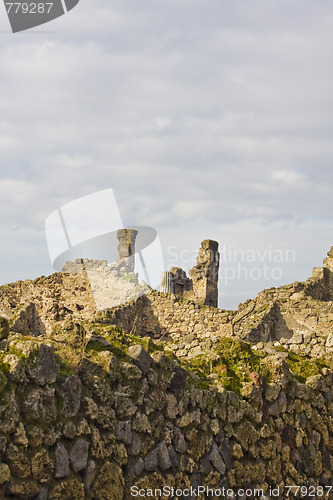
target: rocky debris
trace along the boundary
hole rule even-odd
[[[96,305],[91,290],[90,285],[85,276],[79,275],[68,275],[60,273],[56,273],[48,277],[41,277],[34,280],[28,280],[10,284],[0,287],[0,315],[8,319],[11,331],[17,331],[22,334],[32,335],[48,334],[52,332],[56,322],[69,318],[80,321],[84,318],[91,318],[96,312]]]
[[[42,487],[39,491],[38,495],[35,498],[35,500],[47,500],[48,496],[48,490],[46,488]]]
[[[48,424],[54,421],[57,415],[56,411],[55,400],[55,388],[33,388],[26,396],[26,398],[23,402],[23,412],[25,416],[26,421],[30,423],[34,422],[39,423]]]
[[[180,393],[184,390],[186,382],[187,376],[187,374],[185,370],[178,366],[177,366],[172,376],[168,389],[172,392],[180,392]]]
[[[171,463],[168,449],[165,441],[162,441],[158,446],[157,450],[157,454],[159,467],[162,471],[167,470],[171,468]]]
[[[29,442],[26,433],[25,428],[22,422],[20,422],[18,426],[14,435],[13,440],[15,444],[20,445],[25,447],[28,446]]]
[[[158,470],[158,448],[154,448],[145,458],[144,463],[145,470],[146,470],[149,472]]]
[[[95,488],[94,495],[97,500],[123,500],[124,496],[125,482],[123,477],[122,470],[115,462],[108,462],[107,460],[101,468],[97,476],[95,483]]]
[[[145,467],[145,462],[140,458],[134,463],[133,467],[133,471],[135,475],[135,476],[139,476],[143,471]]]
[[[124,442],[125,444],[129,445],[131,444],[133,439],[132,428],[132,424],[130,420],[123,422],[118,422],[115,431],[116,438],[120,441]]]
[[[82,483],[79,479],[71,479],[62,482],[56,485],[50,492],[48,499],[53,500],[73,500],[74,498],[78,500],[83,500],[85,496],[84,493],[84,487]]]
[[[326,343],[325,342],[326,347],[331,348],[333,348],[333,332],[331,332],[327,338]]]

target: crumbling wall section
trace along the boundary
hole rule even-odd
[[[172,293],[185,299],[195,301],[197,304],[217,307],[218,303],[218,281],[219,263],[218,242],[207,239],[202,242],[198,255],[196,265],[190,269],[188,278],[185,271],[180,268],[174,267],[168,272],[162,273],[161,288],[161,292]]]
[[[176,296],[151,290],[148,294],[138,298],[137,300],[123,306],[100,312],[98,317],[102,320],[118,326],[129,332],[139,335],[149,335],[154,338],[165,337],[178,340],[188,335],[193,335],[199,339],[206,338],[218,338],[223,335],[231,333],[231,320],[234,315],[234,311],[227,311],[206,306],[201,306],[193,301],[181,300]]]

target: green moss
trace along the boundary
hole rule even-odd
[[[109,346],[105,346],[97,341],[90,341],[86,347],[86,352],[92,355],[96,353],[108,351],[115,355],[118,359],[122,360],[127,359],[127,355],[128,345],[124,345],[121,341],[113,341]]]
[[[73,369],[73,368],[69,362],[70,361],[64,360],[66,359],[61,359],[60,369],[58,377],[60,378],[65,377],[71,376],[71,375],[75,374],[75,371]]]
[[[211,373],[208,360],[202,355],[200,355],[188,361],[183,359],[181,361],[181,365],[187,370],[194,373],[199,377],[198,382],[201,382],[200,386],[204,386],[207,389],[210,385],[209,379],[206,377]]]
[[[274,346],[273,349],[274,350],[278,352],[288,352],[288,351],[284,346],[280,345],[281,346]]]
[[[17,356],[25,365],[26,359],[26,357],[24,353],[19,349],[15,346],[15,343],[11,343],[9,347],[8,353]]]
[[[159,344],[155,344],[151,338],[149,337],[145,337],[130,335],[128,335],[128,339],[131,345],[139,344],[143,346],[148,353],[152,353],[158,351],[164,351],[164,349],[163,345]]]
[[[258,372],[260,369],[260,358],[262,357],[261,353],[254,353],[251,348],[251,344],[235,339],[225,337],[220,340],[217,350],[221,360],[230,370],[237,374],[248,374],[254,371]]]
[[[322,373],[322,369],[325,364],[322,360],[317,359],[302,355],[291,352],[289,352],[288,356],[287,361],[291,370],[295,373],[298,380],[304,383],[306,379],[312,376],[317,375]]]
[[[207,388],[217,383],[230,390],[240,395],[243,382],[250,382],[249,373],[254,372],[261,373],[260,359],[264,356],[261,352],[255,353],[251,350],[251,344],[231,338],[225,337],[220,340],[215,352],[210,356],[203,354],[189,360],[182,361],[183,366],[187,369],[193,371],[199,378],[202,387]],[[216,377],[209,377],[213,374]]]
[[[111,344],[108,346],[97,341],[90,340],[85,350],[89,353],[107,351],[111,352],[120,359],[127,359],[127,355],[128,349],[131,345],[140,344],[150,353],[157,351],[163,351],[163,346],[154,343],[151,338],[126,333],[121,328],[111,325],[105,325],[98,323],[93,323],[88,325],[95,333],[107,340]]]
[[[273,375],[270,370],[268,365],[266,364],[261,364],[259,369],[258,372],[264,378],[267,383],[272,383],[274,378]]]

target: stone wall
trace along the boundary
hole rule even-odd
[[[263,342],[279,343],[284,347],[292,346],[295,351],[320,358],[327,351],[332,353],[332,342],[330,334],[333,330],[333,305],[331,301],[314,299],[309,293],[309,280],[305,283],[296,283],[275,289],[266,290],[258,294],[256,298],[240,305],[238,311],[228,311],[206,306],[201,306],[193,301],[183,300],[172,294],[165,294],[153,290],[128,303],[100,312],[101,321],[119,326],[129,333],[167,340],[173,345],[182,345],[179,355],[197,355],[226,335],[236,337],[252,343]],[[96,304],[97,295],[91,291],[90,283],[85,276],[58,273],[48,278],[43,277],[33,281],[28,280],[0,288],[0,314],[9,319],[12,330],[23,334],[38,335],[51,332],[54,322],[61,322],[70,319],[76,321],[86,320],[98,311]],[[101,301],[105,300],[101,294]]]
[[[279,488],[278,500],[287,499],[285,486],[328,487],[332,484],[333,458],[333,373],[333,303],[330,299],[329,268],[325,267],[306,282],[265,290],[233,311],[226,311],[153,290],[124,305],[99,311],[86,275],[61,273],[0,287],[0,499],[47,500],[129,500],[132,487],[147,489],[148,493],[140,498],[159,498],[150,488],[172,487],[187,488],[202,485],[211,488],[230,488],[235,492],[240,488],[263,489],[262,500],[269,500],[269,487]],[[224,498],[243,500],[252,497],[233,494]],[[224,357],[227,344],[228,340],[231,354],[227,365]],[[252,368],[253,353],[257,353],[256,368]],[[248,340],[250,344],[243,344],[236,339]],[[202,494],[199,499],[214,498]],[[332,491],[325,498],[333,499]]]
[[[263,490],[264,494],[254,498],[269,499],[269,487],[279,488],[278,500],[286,499],[286,486],[329,487],[332,483],[333,458],[332,373],[329,369],[300,383],[294,379],[285,362],[276,356],[268,357],[265,362],[270,369],[270,382],[266,383],[258,376],[243,386],[241,397],[220,387],[202,388],[197,377],[181,368],[176,360],[171,360],[161,350],[149,354],[139,345],[132,345],[122,352],[118,342],[114,346],[105,338],[96,336],[78,363],[70,362],[64,351],[56,353],[59,345],[13,335],[1,343],[0,386],[1,395],[0,416],[0,499],[47,500],[122,500],[131,498],[131,488],[145,489],[147,493],[139,498],[158,498],[153,489],[165,486],[184,489],[199,486],[236,491],[240,488]],[[230,493],[224,498],[244,500],[252,497]],[[220,497],[200,494],[199,499]],[[332,492],[324,498],[333,499]]]
[[[206,338],[213,339],[217,339],[226,334],[231,332],[231,320],[234,316],[234,312],[206,306],[201,306],[193,301],[181,300],[172,294],[166,294],[151,290],[148,294],[139,298],[133,302],[120,307],[111,309],[100,313],[101,320],[114,324],[122,328],[127,332],[131,332],[138,335],[149,335],[154,338],[161,338],[178,341],[191,334],[201,340]]]
[[[84,275],[78,274],[71,275],[62,273],[56,273],[48,277],[43,276],[32,280],[20,281],[6,285],[0,287],[0,315],[8,319],[11,325],[16,325],[14,330],[22,333],[37,334],[33,325],[40,322],[41,326],[40,332],[51,332],[54,322],[60,322],[70,318],[75,321],[86,319],[96,313],[96,304],[89,282]]]

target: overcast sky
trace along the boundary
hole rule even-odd
[[[0,5],[0,205],[1,215],[0,282],[4,283],[53,273],[45,238],[45,218],[64,203],[106,188],[113,188],[125,224],[152,226],[159,232],[167,269],[176,264],[191,268],[202,238],[219,240],[221,251],[221,307],[233,308],[262,289],[310,277],[312,266],[319,266],[333,242],[333,141],[333,63],[333,4],[326,0],[120,0],[81,0],[75,9],[51,23],[26,32],[11,34],[4,7]],[[249,262],[249,250],[256,254],[254,262]],[[238,271],[245,259],[247,271]]]

